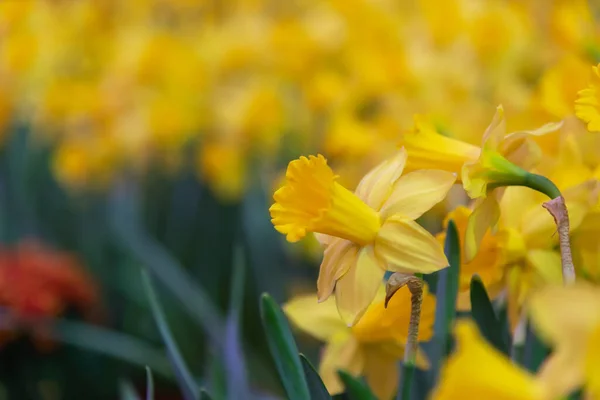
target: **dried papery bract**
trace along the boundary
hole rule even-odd
[[[570,226],[568,212],[565,201],[563,196],[560,196],[544,203],[543,206],[552,216],[556,224],[558,233],[562,264],[563,280],[565,285],[575,282],[576,278],[569,237]]]
[[[400,273],[395,273],[390,276],[386,285],[386,293],[385,304],[386,306],[395,293],[404,286],[407,286],[411,293],[411,311],[408,335],[404,357],[404,361],[405,365],[415,365],[416,356],[418,348],[418,338],[421,309],[423,298],[423,280],[413,275],[408,275]]]

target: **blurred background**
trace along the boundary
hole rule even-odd
[[[217,396],[235,365],[246,365],[251,388],[265,395],[282,396],[260,323],[258,299],[266,291],[281,303],[295,294],[314,292],[321,254],[313,237],[291,247],[272,227],[268,213],[272,192],[281,183],[287,163],[300,155],[324,154],[346,187],[352,188],[367,171],[395,151],[403,133],[413,129],[413,116],[420,113],[442,133],[477,145],[498,104],[505,105],[509,131],[532,128],[572,115],[577,91],[586,86],[592,66],[600,60],[600,38],[595,19],[600,8],[594,0],[289,0],[1,0],[0,9],[0,398],[29,399],[115,398],[133,390],[144,393],[147,365],[153,372],[157,399],[181,398],[151,302],[153,298],[196,381]],[[450,204],[442,203],[419,221],[434,233],[439,231]],[[318,341],[298,335],[300,349],[317,363]],[[466,200],[459,189],[447,201],[453,205]],[[222,334],[233,324],[240,329],[239,337]]]

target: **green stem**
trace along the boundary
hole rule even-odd
[[[551,199],[557,198],[561,196],[561,192],[553,182],[544,176],[532,173],[527,173],[525,177],[525,181],[522,185],[542,193],[546,195]]]

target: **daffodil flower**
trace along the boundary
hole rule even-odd
[[[547,388],[530,373],[514,364],[504,355],[491,346],[482,338],[473,322],[465,320],[457,322],[455,333],[457,341],[457,350],[448,360],[441,372],[440,381],[432,396],[432,400],[450,400],[473,399],[500,400],[542,400],[552,398]]]
[[[588,87],[578,92],[578,97],[575,103],[575,110],[576,116],[586,123],[589,131],[597,132],[600,131],[600,64],[592,67],[593,72],[591,81],[588,86]]]
[[[554,347],[554,352],[544,364],[539,372],[540,377],[556,396],[566,395],[584,385],[593,398],[598,398],[600,390],[600,291],[597,287],[579,282],[569,286],[548,286],[532,295],[528,307],[535,327],[541,338],[545,340]]]
[[[372,391],[381,399],[391,399],[397,390],[399,377],[399,362],[403,357],[410,319],[410,311],[411,293],[406,288],[399,290],[389,302],[387,308],[384,305],[385,289],[380,284],[375,301],[368,308],[362,319],[354,327],[348,327],[338,314],[333,296],[320,304],[315,304],[316,300],[314,294],[294,298],[284,306],[284,310],[292,323],[303,331],[320,340],[326,342],[319,367],[319,373],[331,395],[343,392],[343,387],[337,375],[337,371],[342,369],[356,376],[364,376]],[[426,292],[422,305],[419,341],[427,341],[432,337],[435,312],[435,297]],[[423,352],[417,351],[417,367],[427,368],[429,363]]]
[[[504,290],[505,260],[502,242],[499,235],[495,235],[488,231],[483,238],[481,243],[480,250],[472,260],[468,261],[462,256],[461,259],[459,282],[459,289],[456,306],[458,310],[471,310],[470,291],[470,285],[473,274],[479,275],[486,288],[489,296],[493,299],[497,296]],[[460,206],[448,214],[444,222],[444,231],[436,236],[441,243],[444,243],[446,236],[446,231],[449,220],[453,221],[456,227],[460,241],[461,253],[464,253],[464,239],[467,227],[468,220],[472,210],[464,206]]]
[[[387,270],[405,273],[431,273],[448,266],[442,247],[431,234],[414,221],[418,217],[444,198],[456,179],[455,174],[437,170],[420,170],[401,176],[406,160],[406,151],[402,148],[396,156],[384,162],[366,175],[353,193],[339,184],[336,177],[322,155],[305,157],[290,162],[286,175],[287,183],[273,194],[275,202],[270,209],[273,224],[280,233],[285,234],[288,241],[297,242],[309,232],[318,233],[317,238],[326,246],[317,284],[318,301],[324,301],[335,291],[337,307],[344,321],[351,325],[358,321],[373,299]]]
[[[482,239],[487,229],[495,225],[500,217],[498,203],[503,191],[494,190],[500,187],[514,185],[527,186],[531,187],[538,184],[539,179],[546,183],[547,179],[536,175],[537,180],[526,171],[535,165],[541,157],[540,149],[531,141],[527,139],[531,136],[539,136],[555,131],[561,127],[562,123],[549,123],[533,131],[522,131],[506,135],[506,126],[503,107],[498,105],[494,118],[484,133],[481,152],[478,160],[466,162],[462,168],[462,179],[463,185],[470,197],[477,200],[474,210],[469,220],[465,240],[465,255],[467,260],[472,260],[479,248]]]

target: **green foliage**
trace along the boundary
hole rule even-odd
[[[505,332],[500,320],[496,314],[481,279],[478,275],[473,275],[470,285],[470,298],[472,307],[471,314],[479,329],[482,335],[497,349],[505,354],[509,355],[510,347],[508,337],[508,332]]]
[[[351,400],[376,400],[376,398],[367,385],[363,381],[359,379],[354,377],[348,373],[342,370],[337,373],[344,384],[347,396]]]
[[[146,367],[147,382],[146,383],[146,400],[154,400],[154,381],[152,373],[150,368]]]
[[[331,398],[325,386],[318,373],[308,359],[302,354],[300,354],[300,358],[308,386],[311,398],[311,400],[327,400]]]
[[[436,304],[434,330],[434,337],[432,347],[432,359],[436,361],[433,373],[434,377],[437,375],[440,365],[451,351],[452,341],[452,330],[454,321],[456,317],[456,302],[459,286],[460,264],[460,243],[457,230],[454,222],[450,220],[447,227],[444,251],[449,262],[449,267],[441,270],[437,272]]]
[[[260,306],[263,326],[269,345],[270,350],[275,362],[281,380],[288,396],[289,400],[302,400],[310,398],[308,386],[295,342],[286,319],[280,308],[274,300],[267,294],[262,294]]]

